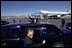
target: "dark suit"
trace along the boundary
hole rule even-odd
[[[22,46],[27,47],[39,47],[43,44],[41,43],[34,43],[32,39],[27,36],[26,36],[24,40],[24,45]]]

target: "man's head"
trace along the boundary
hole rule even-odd
[[[27,30],[27,36],[32,39],[33,38],[34,30],[30,28]]]

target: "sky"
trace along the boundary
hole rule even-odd
[[[23,15],[31,13],[36,13],[40,12],[40,10],[54,11],[68,11],[70,9],[71,11],[71,1],[1,1],[1,16],[10,16],[15,15],[16,16]]]

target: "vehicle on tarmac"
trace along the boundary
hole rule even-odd
[[[38,43],[45,39],[46,41],[47,42],[43,45],[38,47],[71,47],[71,32],[65,29],[60,29],[55,26],[55,25],[44,23],[15,23],[13,24],[9,24],[1,26],[1,46],[4,47],[25,47],[23,45],[23,41],[25,37],[25,33],[27,28],[32,28],[35,32],[35,38],[34,39],[35,43]]]

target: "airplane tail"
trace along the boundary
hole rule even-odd
[[[68,9],[67,12],[71,12],[71,9]]]
[[[69,9],[69,14],[71,14],[71,9]]]

